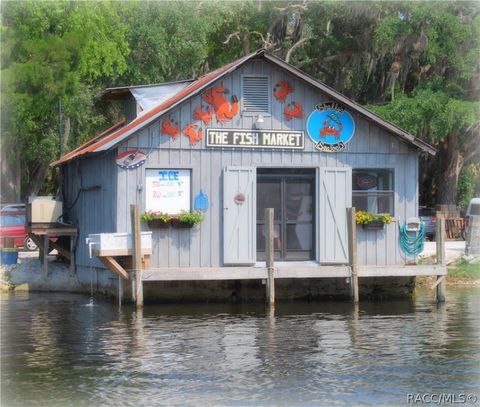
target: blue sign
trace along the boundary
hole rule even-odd
[[[355,132],[355,124],[351,115],[336,103],[329,102],[316,105],[314,110],[310,115],[307,121],[307,132],[309,136],[314,143],[317,150],[325,152],[334,152],[344,150],[345,146],[351,139]]]

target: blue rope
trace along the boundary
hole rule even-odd
[[[400,246],[403,252],[409,255],[416,256],[420,254],[423,250],[424,246],[424,236],[425,238],[424,224],[420,222],[420,229],[418,233],[408,232],[406,229],[406,223],[400,228]]]

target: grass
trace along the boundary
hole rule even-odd
[[[480,279],[480,262],[470,263],[462,259],[462,260],[453,267],[448,269],[448,276],[463,278]]]

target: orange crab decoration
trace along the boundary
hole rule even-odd
[[[217,86],[209,89],[204,93],[202,97],[205,102],[209,104],[214,108],[216,116],[217,121],[223,123],[232,119],[236,116],[239,110],[239,103],[237,98],[234,94],[231,98],[231,104],[228,100],[224,94],[228,94],[228,90],[221,86]]]
[[[180,125],[172,119],[167,118],[162,121],[161,129],[161,133],[169,136],[175,139],[179,136],[181,132]]]
[[[194,116],[193,114],[194,119],[198,120],[202,120],[202,121],[205,125],[209,125],[211,122],[213,116],[213,112],[211,108],[209,107],[206,111],[202,110],[202,106],[197,106],[194,111]]]
[[[288,94],[292,93],[294,89],[291,87],[289,83],[283,80],[280,80],[275,86],[273,91],[274,97],[279,101],[283,103],[288,95]]]
[[[201,129],[198,129],[198,126],[192,123],[189,123],[183,130],[184,135],[188,137],[191,145],[195,144],[203,138],[203,133]]]
[[[289,121],[293,118],[303,118],[303,110],[302,105],[298,102],[292,101],[292,102],[285,106],[284,111],[285,118]]]

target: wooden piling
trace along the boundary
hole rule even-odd
[[[350,280],[351,288],[351,294],[352,300],[356,305],[359,301],[358,271],[357,252],[356,223],[355,217],[356,211],[354,207],[353,207],[351,208],[347,208],[348,235],[349,251],[349,261],[351,269],[351,276]]]
[[[436,227],[436,256],[437,264],[442,266],[446,266],[445,247],[445,219],[441,218],[437,218]],[[441,303],[445,302],[446,290],[446,279],[441,276],[437,276],[437,280],[441,279],[436,286],[436,297],[437,303]]]
[[[131,207],[131,220],[132,228],[133,250],[133,265],[135,280],[135,300],[136,308],[143,308],[143,293],[142,270],[141,240],[140,227],[140,220],[139,215],[138,206],[133,204]]]
[[[268,276],[266,289],[267,293],[267,298],[270,305],[274,305],[275,301],[275,291],[274,268],[274,208],[266,208],[264,213],[265,223],[265,239],[266,265],[268,272]]]

